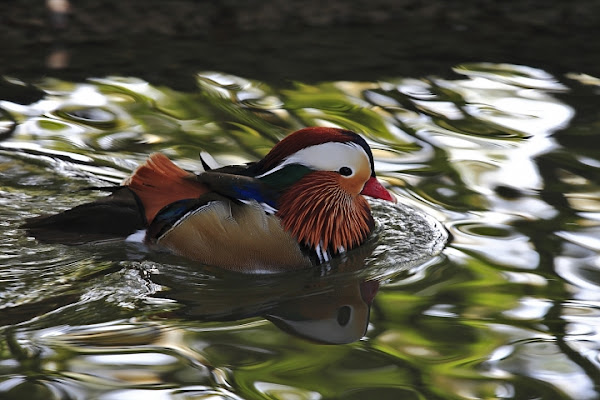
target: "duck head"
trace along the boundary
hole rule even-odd
[[[276,214],[281,220],[283,227],[295,237],[299,243],[315,251],[320,261],[327,261],[331,256],[353,248],[363,243],[374,227],[374,223],[369,206],[363,195],[395,202],[394,197],[380,184],[375,175],[372,152],[366,141],[359,135],[351,131],[333,128],[313,127],[299,130],[286,137],[273,148],[263,159],[254,166],[254,176],[280,192]]]

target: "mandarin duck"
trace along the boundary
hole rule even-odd
[[[354,132],[335,128],[311,127],[296,131],[277,143],[262,160],[249,164],[211,169],[203,159],[204,171],[197,174],[181,169],[161,153],[154,153],[120,186],[110,189],[111,195],[55,215],[31,218],[23,227],[41,241],[75,244],[121,237],[130,239],[141,238],[146,245],[171,252],[205,264],[243,271],[296,269],[322,263],[363,244],[375,226],[369,205],[363,195],[395,202],[395,198],[376,179],[372,152],[366,141]]]

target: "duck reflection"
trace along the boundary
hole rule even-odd
[[[329,264],[322,269],[297,271],[282,274],[264,275],[239,274],[221,270],[207,270],[208,274],[199,275],[197,269],[189,269],[183,266],[172,266],[151,275],[151,281],[168,288],[154,295],[176,301],[180,306],[174,313],[176,317],[206,321],[233,321],[258,316],[263,317],[285,332],[315,342],[326,344],[344,344],[356,341],[363,337],[369,324],[370,307],[379,288],[379,282],[364,275],[364,261],[374,246],[367,246],[361,251],[351,253],[336,265]]]
[[[352,281],[339,286],[335,286],[325,293],[313,293],[283,302],[263,316],[284,331],[303,338],[322,343],[331,344],[342,344],[354,342],[365,335],[368,325],[371,305],[379,287],[379,281]]]

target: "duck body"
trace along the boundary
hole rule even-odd
[[[314,127],[293,132],[281,141],[261,160],[255,163],[211,169],[203,162],[205,170],[197,174],[182,170],[161,153],[155,153],[109,196],[53,216],[32,218],[23,226],[34,236],[41,240],[68,243],[79,243],[118,237],[141,238],[149,246],[170,251],[201,263],[244,271],[296,269],[322,263],[363,243],[375,226],[365,195],[394,201],[393,197],[375,178],[373,156],[365,140],[355,133],[341,129]]]

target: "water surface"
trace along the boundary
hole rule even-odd
[[[199,72],[196,87],[185,93],[134,78],[104,77],[74,83],[47,78],[38,82],[8,81],[9,85],[35,84],[44,94],[36,103],[22,104],[0,99],[0,335],[0,390],[2,398],[59,399],[268,399],[462,399],[485,398],[547,399],[599,399],[600,236],[599,213],[600,150],[593,143],[598,127],[599,79],[582,74],[555,76],[531,67],[502,64],[467,64],[453,67],[454,78],[404,77],[375,82],[334,81],[313,85],[298,83],[277,87],[218,72]],[[451,240],[440,254],[441,247],[418,249],[386,205],[373,204],[379,231],[363,250],[333,268],[279,275],[248,276],[197,265],[167,255],[149,253],[135,245],[115,242],[73,246],[39,243],[18,228],[25,218],[66,209],[103,195],[85,188],[117,184],[153,151],[162,151],[186,169],[197,170],[199,150],[209,152],[221,165],[258,160],[286,133],[310,125],[340,126],[364,134],[374,150],[377,172],[405,207],[415,208],[442,222]]]

